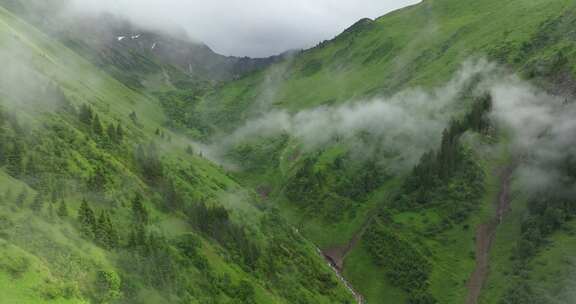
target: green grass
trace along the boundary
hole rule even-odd
[[[353,215],[347,217],[343,220],[338,222],[328,222],[320,218],[315,214],[307,214],[286,200],[282,200],[277,204],[282,213],[292,225],[298,228],[305,237],[310,240],[320,248],[324,249],[336,246],[341,246],[347,244],[362,228],[367,222],[377,211],[378,206],[387,199],[391,191],[397,187],[400,181],[399,179],[394,179],[385,183],[381,188],[376,191],[365,201],[360,203]]]
[[[18,248],[0,239],[0,291],[2,295],[1,303],[19,303],[42,304],[47,303],[59,304],[88,303],[73,295],[68,298],[64,297],[61,289],[66,287],[62,283],[55,279],[50,272],[37,257]]]
[[[370,303],[378,304],[391,303],[405,303],[407,298],[404,292],[395,287],[390,284],[384,275],[384,270],[373,262],[372,256],[368,253],[361,242],[353,249],[345,261],[344,268],[344,275],[366,299]]]
[[[220,167],[197,155],[187,154],[185,150],[190,143],[186,137],[163,128],[167,118],[160,103],[154,97],[127,87],[54,39],[22,21],[16,16],[0,7],[0,47],[7,52],[17,67],[35,76],[31,87],[42,88],[50,84],[58,87],[74,107],[89,103],[104,124],[121,123],[126,131],[123,146],[113,151],[104,147],[93,138],[83,125],[78,125],[77,117],[56,111],[49,95],[35,90],[30,92],[30,103],[22,102],[23,94],[1,94],[0,98],[7,111],[16,112],[20,120],[42,144],[36,152],[54,157],[49,161],[64,161],[58,178],[70,184],[63,195],[71,215],[65,219],[50,217],[46,209],[35,215],[28,209],[37,191],[31,190],[22,210],[11,205],[24,186],[26,175],[17,180],[0,169],[0,194],[4,194],[7,188],[13,190],[11,199],[0,202],[0,216],[5,216],[9,225],[0,229],[7,246],[0,258],[0,265],[11,265],[14,258],[26,258],[30,260],[29,269],[17,278],[0,269],[0,290],[3,294],[0,302],[17,303],[73,303],[98,302],[93,298],[101,295],[95,289],[97,272],[105,269],[122,275],[123,284],[135,284],[138,291],[134,297],[145,303],[172,302],[180,301],[178,292],[153,289],[133,272],[120,265],[126,255],[124,248],[114,251],[105,250],[80,235],[76,216],[81,200],[87,197],[98,214],[102,210],[109,211],[124,243],[133,227],[130,201],[135,192],[143,194],[145,207],[149,210],[151,222],[148,228],[172,240],[190,232],[200,239],[203,245],[200,254],[207,259],[211,271],[218,277],[230,277],[232,286],[246,280],[254,287],[254,302],[259,303],[288,303],[275,282],[267,282],[261,274],[246,270],[236,252],[193,229],[183,211],[167,211],[159,208],[162,198],[159,192],[144,181],[132,158],[135,145],[152,141],[158,142],[160,158],[164,166],[164,174],[174,179],[188,206],[202,202],[207,204],[224,206],[230,213],[231,220],[240,229],[246,229],[251,239],[265,255],[273,237],[284,237],[291,248],[300,252],[299,261],[318,268],[318,274],[327,274],[330,280],[338,282],[314,248],[262,228],[261,219],[266,213],[257,206],[256,194],[240,185]],[[316,303],[328,303],[351,298],[344,286],[336,283],[332,289],[320,292],[303,279],[302,269],[294,268],[283,274],[285,283],[305,294],[304,299],[312,299]],[[193,298],[209,297],[211,291],[219,294],[214,300],[221,302],[231,301],[230,297],[218,290],[217,283],[212,281],[200,270],[191,265],[186,276],[194,282]],[[94,173],[96,167],[102,167],[108,174],[105,199],[92,201],[92,194],[83,185]],[[77,283],[77,291],[68,301],[59,296],[51,300],[52,294],[62,293],[61,286]],[[65,139],[50,132],[46,126],[56,126],[67,131]],[[134,111],[137,115],[139,124],[132,122],[128,115]],[[155,135],[157,129],[162,130],[166,138]],[[279,262],[289,264],[291,256]],[[20,85],[16,79],[13,85]]]
[[[530,282],[535,290],[540,293],[549,301],[553,303],[573,303],[575,296],[573,288],[576,278],[574,274],[576,266],[573,254],[576,249],[576,240],[575,235],[576,221],[570,221],[563,230],[555,233],[550,239],[550,244],[544,247],[542,251],[532,260],[529,267],[531,269]]]
[[[130,195],[135,191],[146,194],[145,204],[153,220],[149,228],[173,239],[194,231],[184,212],[168,212],[159,208],[160,194],[143,180],[130,157],[134,144],[153,141],[160,142],[160,156],[168,173],[183,191],[187,204],[223,205],[231,211],[231,220],[251,232],[249,239],[259,244],[263,252],[274,249],[284,256],[273,262],[293,261],[275,281],[265,278],[266,274],[247,271],[238,261],[238,253],[200,234],[202,256],[206,258],[215,277],[229,277],[232,286],[244,280],[254,285],[256,303],[290,303],[281,293],[291,289],[302,302],[323,303],[350,300],[350,296],[342,284],[327,292],[310,289],[319,279],[296,266],[313,267],[324,274],[330,271],[309,241],[323,249],[345,244],[380,210],[387,207],[388,198],[400,189],[405,172],[396,174],[369,195],[349,204],[339,220],[330,222],[323,213],[335,202],[327,202],[326,209],[302,209],[287,201],[283,194],[285,184],[311,152],[303,151],[297,142],[289,140],[277,151],[262,150],[261,160],[272,166],[250,172],[228,173],[200,156],[186,154],[189,139],[163,127],[168,119],[158,101],[147,93],[151,90],[167,90],[171,88],[157,85],[162,79],[152,77],[148,88],[141,92],[129,88],[60,43],[0,7],[0,48],[7,51],[18,67],[31,72],[39,78],[36,88],[54,82],[75,106],[89,102],[105,123],[121,123],[126,129],[126,149],[119,152],[106,151],[68,118],[35,103],[22,103],[18,96],[3,93],[0,97],[31,128],[41,131],[48,122],[73,130],[69,140],[50,138],[51,133],[34,132],[47,142],[46,147],[57,146],[66,153],[67,179],[86,181],[100,164],[115,174],[110,179],[109,194],[112,202],[95,204],[95,209],[111,209],[121,231],[131,230]],[[457,0],[426,0],[421,4],[403,9],[356,28],[319,47],[305,51],[292,59],[218,87],[207,94],[193,109],[205,124],[230,131],[249,118],[263,102],[272,108],[294,111],[389,95],[417,87],[432,88],[446,83],[466,60],[486,56],[524,74],[535,66],[552,61],[561,50],[569,55],[575,53],[574,41],[562,38],[562,31],[543,28],[542,23],[575,7],[571,0],[480,0],[472,2]],[[82,303],[92,296],[95,272],[101,269],[114,270],[120,255],[108,252],[80,237],[74,220],[53,220],[3,204],[0,213],[16,225],[1,232],[12,237],[0,244],[0,291],[2,298],[14,303]],[[507,149],[487,151],[483,144],[476,152],[486,175],[486,191],[478,209],[463,222],[430,237],[428,230],[442,222],[444,214],[434,209],[405,212],[392,211],[390,229],[415,245],[432,265],[429,292],[441,303],[462,303],[466,295],[465,284],[474,267],[474,228],[494,216],[494,201],[499,189],[498,170],[510,162]],[[569,255],[576,247],[572,233],[573,223],[568,230],[556,233],[549,244],[531,263],[530,283],[551,298],[571,296],[565,287],[554,278],[571,283],[570,270],[573,262]],[[377,266],[362,239],[345,260],[344,274],[371,303],[404,303],[407,299],[406,292],[398,289],[386,276],[386,260]],[[518,237],[525,204],[523,199],[515,199],[512,211],[499,228],[491,256],[491,271],[480,303],[497,303],[508,284],[511,251]],[[324,174],[328,184],[338,179],[331,165],[350,150],[345,144],[337,144],[316,155],[312,173]],[[288,232],[268,231],[275,227],[263,228],[262,219],[273,209],[278,209],[281,215],[308,240],[302,239]],[[217,285],[192,266],[188,276],[199,293]],[[150,303],[176,299],[175,295],[163,295],[161,290],[139,291],[139,301]],[[0,170],[0,193],[9,188],[19,191],[27,186]],[[68,299],[41,294],[48,292],[59,293],[61,285],[77,282],[79,292]],[[75,214],[85,193],[73,189],[65,197],[71,212]],[[547,41],[542,45],[527,45],[540,34],[560,35],[561,39]],[[12,265],[17,265],[20,258],[28,260],[30,265],[15,277]],[[340,199],[328,185],[323,185],[325,197]],[[262,187],[271,189],[269,200],[261,200],[264,195],[257,193]],[[213,300],[224,303],[232,299],[220,292]],[[153,133],[160,128],[171,140],[161,139]],[[576,65],[571,55],[566,66],[574,73]],[[127,117],[132,111],[136,112],[140,126]],[[260,260],[261,269],[266,269],[271,261]],[[27,207],[36,193],[31,189]],[[501,139],[500,146],[507,146],[507,139]],[[284,248],[273,248],[279,240]]]

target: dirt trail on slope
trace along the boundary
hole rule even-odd
[[[515,168],[513,164],[500,171],[500,189],[496,201],[496,214],[491,220],[478,226],[476,232],[476,264],[475,269],[467,283],[468,293],[465,304],[476,304],[489,271],[489,256],[492,245],[495,238],[497,227],[501,223],[504,216],[510,209],[510,187],[512,174]]]

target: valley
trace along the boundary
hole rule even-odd
[[[542,304],[574,303],[576,231],[576,152],[574,146],[576,103],[576,4],[569,0],[425,0],[373,19],[362,19],[332,39],[312,47],[265,58],[223,56],[182,32],[157,30],[110,14],[86,15],[66,10],[66,0],[42,1],[0,0],[0,161],[0,303],[81,303],[334,304]]]

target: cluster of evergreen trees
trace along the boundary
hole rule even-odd
[[[355,208],[353,202],[361,202],[371,193],[383,184],[390,174],[382,167],[375,158],[364,160],[354,159],[348,152],[334,158],[331,163],[319,170],[317,164],[319,160],[319,156],[308,156],[302,160],[301,166],[297,170],[295,174],[287,180],[284,192],[289,199],[300,207],[317,211],[324,208],[325,214],[325,219],[336,220],[342,216],[344,212],[351,211]],[[347,206],[330,208],[339,201]]]
[[[164,177],[164,169],[158,153],[158,149],[155,143],[151,143],[149,144],[141,144],[137,146],[134,157],[137,165],[139,167],[144,178],[151,186],[157,186],[161,184]]]
[[[190,207],[187,212],[190,224],[204,234],[214,239],[223,246],[238,253],[242,263],[241,264],[252,270],[256,269],[256,264],[261,256],[261,252],[257,244],[249,237],[244,228],[234,223],[230,218],[228,210],[221,206],[209,206],[204,203],[197,203]]]
[[[25,139],[27,135],[28,131],[22,127],[16,116],[11,113],[9,113],[0,108],[0,165],[5,167],[8,173],[13,176],[17,177],[24,172],[26,144]]]
[[[399,208],[407,208],[414,206],[431,205],[436,197],[440,197],[449,202],[451,197],[464,203],[474,202],[482,192],[483,174],[481,169],[462,145],[460,139],[463,134],[468,131],[474,131],[485,135],[491,130],[487,115],[491,108],[491,98],[488,94],[475,100],[471,110],[460,120],[453,120],[443,133],[440,148],[436,151],[432,150],[423,155],[403,184],[402,190],[397,199]],[[454,217],[462,220],[471,208],[466,208],[457,212]],[[446,187],[451,183],[460,186],[451,188]],[[456,188],[457,192],[451,191]],[[450,208],[459,207],[454,205]]]
[[[24,181],[32,188],[47,196],[57,193],[58,198],[63,196],[65,179],[71,174],[67,170],[70,154],[71,149],[82,149],[80,140],[71,128],[58,123],[58,122],[46,124],[42,130],[33,131],[22,125],[16,116],[0,108],[0,166],[4,166],[10,175]],[[68,102],[61,101],[58,109],[72,115],[67,117],[77,117],[76,123],[90,134],[92,138],[104,148],[109,150],[122,144],[124,137],[124,131],[121,124],[109,124],[105,130],[97,113],[95,113],[89,105],[81,105],[78,111]],[[94,164],[98,163],[94,172],[86,183],[89,190],[96,192],[104,192],[107,172],[97,160],[93,158]],[[37,204],[35,208],[40,208],[42,204]],[[54,144],[56,138],[60,145]]]
[[[87,104],[82,104],[78,112],[78,117],[79,121],[83,123],[99,142],[109,144],[121,144],[124,138],[124,131],[122,125],[119,123],[115,125],[111,123],[104,127],[99,117],[98,113],[95,113],[91,106]]]
[[[23,189],[14,197],[11,189],[8,189],[4,194],[0,196],[0,200],[5,203],[14,203],[11,207],[14,210],[20,210],[27,208],[32,211],[37,215],[42,216],[47,216],[46,219],[54,220],[56,216],[62,219],[66,218],[70,215],[65,200],[57,197],[57,194],[53,193],[51,198],[49,199],[41,193],[36,193],[31,203],[27,203],[30,197],[30,192],[28,187],[23,187]],[[46,202],[48,206],[46,209]]]
[[[78,212],[78,221],[81,233],[86,238],[94,241],[98,244],[107,249],[111,249],[118,248],[120,242],[118,233],[111,220],[107,211],[101,211],[100,215],[96,217],[95,213],[86,200],[83,200]]]
[[[255,292],[251,282],[241,280],[236,282],[214,271],[206,258],[199,249],[202,245],[187,239],[172,239],[159,234],[145,204],[150,203],[172,213],[184,212],[196,233],[214,241],[214,246],[227,249],[218,251],[228,261],[234,261],[246,271],[258,276],[270,276],[276,289],[284,282],[283,274],[292,273],[301,263],[309,263],[308,271],[296,285],[285,288],[285,297],[303,299],[311,297],[300,290],[312,282],[312,287],[325,293],[331,292],[337,285],[315,259],[303,251],[296,250],[295,240],[289,239],[279,242],[281,252],[290,247],[292,252],[281,261],[267,252],[262,243],[253,238],[254,232],[235,222],[226,208],[188,201],[189,189],[180,185],[179,173],[165,166],[154,143],[135,145],[133,155],[127,146],[126,134],[121,124],[106,124],[91,106],[85,104],[75,108],[62,96],[58,114],[38,129],[28,129],[13,115],[0,109],[0,166],[4,166],[11,175],[28,185],[19,193],[3,200],[14,201],[14,211],[28,208],[36,214],[53,223],[64,221],[73,223],[84,238],[104,249],[119,262],[115,271],[105,270],[96,272],[97,288],[86,292],[97,302],[112,302],[119,299],[135,299],[142,288],[154,288],[189,302],[199,299],[213,300],[223,294],[247,304],[254,301]],[[132,191],[136,194],[130,199],[131,221],[127,226],[123,209],[127,200],[124,194],[118,194],[114,187],[124,182],[117,173],[122,168],[133,169],[146,183],[144,190],[140,183],[123,183],[137,186],[122,191]],[[65,201],[66,197],[76,197],[81,190],[85,198],[76,210],[71,200]],[[277,265],[273,274],[266,265],[272,262]],[[190,272],[204,277],[189,279]],[[130,117],[136,125],[138,119],[135,112]],[[141,193],[155,193],[145,198]],[[283,229],[291,231],[287,224]],[[123,163],[125,167],[118,166],[118,162]]]

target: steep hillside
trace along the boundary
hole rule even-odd
[[[203,43],[194,41],[182,30],[178,33],[169,33],[165,31],[147,29],[110,14],[93,15],[89,13],[72,10],[67,4],[67,0],[49,1],[34,1],[2,0],[5,7],[38,27],[73,50],[81,54],[98,66],[132,88],[149,90],[178,87],[204,86],[208,83],[216,83],[233,79],[262,68],[282,59],[282,56],[272,56],[268,58],[256,58],[225,56],[216,53]]]
[[[239,123],[252,109],[253,102],[265,100],[265,105],[293,110],[323,105],[328,105],[373,96],[393,94],[403,89],[418,86],[430,87],[443,84],[450,79],[463,62],[472,58],[484,56],[503,64],[508,64],[530,77],[547,75],[557,71],[554,67],[560,61],[567,59],[567,67],[573,66],[570,46],[573,42],[570,29],[561,22],[568,18],[573,10],[573,2],[558,0],[554,1],[520,0],[503,2],[486,0],[469,3],[446,0],[428,0],[418,5],[397,11],[373,21],[366,19],[356,24],[333,40],[324,42],[289,61],[229,84],[209,95],[198,107],[211,120],[224,127]],[[562,26],[558,34],[547,33],[555,30],[555,26]],[[565,32],[565,40],[557,35]]]
[[[576,169],[574,142],[576,106],[576,3],[568,0],[428,0],[373,20],[363,19],[332,40],[218,86],[203,85],[231,65],[225,60],[205,59],[214,55],[208,49],[152,32],[144,32],[109,19],[111,30],[89,32],[81,27],[62,32],[34,12],[19,13],[46,33],[42,33],[6,10],[0,9],[0,58],[6,58],[0,81],[0,166],[1,205],[0,214],[0,292],[12,302],[65,303],[353,303],[563,303],[573,303],[573,264]],[[207,64],[199,74],[190,73],[189,49],[199,51]],[[3,0],[14,12],[19,1]],[[160,40],[168,49],[154,54]]]
[[[0,55],[4,63],[0,79],[0,290],[2,303],[348,303],[353,300],[350,293],[317,253],[315,247],[298,234],[274,212],[261,203],[256,194],[240,186],[231,176],[193,151],[184,137],[163,128],[166,118],[158,101],[119,82],[56,40],[27,24],[4,8],[0,8]]]
[[[190,134],[209,144],[204,153],[234,170],[236,176],[281,210],[282,214],[309,239],[316,243],[370,303],[528,303],[526,299],[544,303],[532,291],[546,289],[548,294],[564,285],[536,266],[539,260],[556,265],[562,259],[546,257],[544,241],[564,225],[537,227],[524,234],[533,221],[540,223],[542,210],[550,210],[561,224],[571,220],[573,213],[558,202],[573,199],[528,194],[511,202],[510,192],[527,193],[526,187],[502,172],[514,171],[516,160],[522,156],[513,145],[515,135],[491,114],[493,102],[498,110],[512,95],[493,97],[498,82],[489,79],[502,76],[514,93],[517,84],[502,75],[515,74],[539,89],[569,101],[574,97],[575,60],[574,15],[576,7],[572,1],[515,0],[506,2],[491,0],[468,2],[449,0],[430,0],[373,20],[362,20],[334,39],[269,68],[246,76],[207,93],[173,93],[162,96],[163,100],[184,111],[170,118],[196,130]],[[570,246],[569,236],[562,234],[557,253]],[[507,214],[509,204],[521,211]],[[525,256],[518,252],[525,250],[524,246],[533,246]],[[542,100],[554,99],[540,92]],[[538,274],[541,280],[530,278],[530,274]],[[481,111],[486,99],[489,105]],[[542,233],[532,239],[531,233]]]

